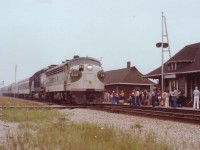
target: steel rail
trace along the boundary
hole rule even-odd
[[[80,106],[82,105],[76,106],[78,105],[73,106],[72,104],[72,106],[68,106],[56,105],[53,105],[49,106],[0,106],[0,108],[1,110],[6,109],[31,109],[29,110],[34,109],[44,109],[48,110],[53,109],[73,109],[80,108],[84,108],[87,106]]]
[[[174,109],[168,108],[170,109],[160,108],[142,107],[134,107],[119,105],[94,105],[92,106],[87,106],[88,109],[90,109],[104,111],[113,113],[126,114],[130,115],[147,117],[160,119],[165,120],[169,120],[181,122],[196,124],[200,124],[200,111],[188,110],[178,109]]]

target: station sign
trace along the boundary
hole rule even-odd
[[[166,79],[169,79],[176,78],[176,74],[167,74],[169,75],[164,75],[165,80]]]

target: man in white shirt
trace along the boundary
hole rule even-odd
[[[199,91],[197,86],[196,86],[194,91],[193,92],[194,97],[193,108],[194,110],[195,108],[199,109],[199,99],[200,91]],[[197,106],[197,107],[196,108],[196,106]]]

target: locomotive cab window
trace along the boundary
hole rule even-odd
[[[79,65],[79,71],[84,71],[84,65]]]

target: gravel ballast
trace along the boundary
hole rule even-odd
[[[200,125],[196,125],[187,123],[182,123],[171,121],[155,119],[144,117],[133,116],[106,112],[86,109],[61,109],[63,110],[58,110],[62,113],[68,118],[70,122],[77,123],[86,122],[99,125],[101,127],[107,126],[118,129],[118,128],[125,132],[132,134],[136,133],[135,132],[135,126],[139,126],[141,131],[141,135],[144,135],[145,133],[154,132],[157,136],[158,140],[165,141],[171,145],[175,145],[175,149],[197,150],[200,149]],[[6,138],[7,133],[15,134],[17,130],[18,124],[19,123],[10,123],[2,121],[0,121],[0,143],[1,145]]]
[[[131,134],[135,133],[133,128],[138,125],[141,126],[141,130],[142,134],[144,134],[148,132],[154,132],[157,136],[159,141],[160,140],[167,141],[170,145],[175,145],[176,149],[200,149],[200,126],[198,125],[191,124],[187,123],[181,123],[172,121],[155,119],[144,117],[134,116],[119,114],[111,113],[100,111],[84,109],[67,109],[63,110],[59,110],[68,116],[69,120],[76,123],[85,122],[96,124],[100,126],[102,126],[106,125],[111,127],[118,128],[126,132],[133,133]]]
[[[6,140],[6,136],[9,134],[15,135],[17,131],[18,125],[18,123],[11,123],[5,122],[0,120],[0,144],[4,143],[2,142]]]

